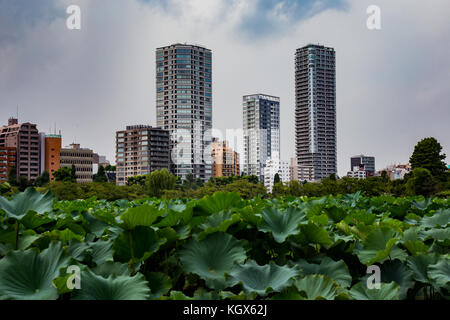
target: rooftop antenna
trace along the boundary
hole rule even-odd
[[[20,118],[19,117],[19,105],[17,105],[16,110],[16,119]]]

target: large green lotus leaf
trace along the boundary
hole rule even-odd
[[[407,264],[413,273],[413,278],[417,281],[424,283],[431,283],[428,274],[428,266],[437,263],[439,256],[436,254],[420,254],[416,256],[409,256],[407,259]]]
[[[125,228],[129,230],[133,229],[138,226],[144,226],[148,227],[152,225],[163,213],[164,215],[164,210],[162,210],[146,203],[136,207],[130,208],[124,213],[119,218],[124,222]]]
[[[32,230],[26,230],[21,234],[19,238],[18,249],[21,250],[25,250],[29,248],[34,242],[42,237],[42,235],[41,234],[37,234]]]
[[[192,240],[188,243],[180,250],[179,255],[181,261],[185,272],[197,274],[201,278],[206,281],[206,285],[211,289],[221,290],[227,287],[227,282],[225,278],[225,273],[230,272],[236,263],[242,263],[246,258],[246,253],[240,242],[228,234],[220,233],[216,233],[209,236],[202,241]]]
[[[262,221],[258,227],[258,230],[266,233],[271,232],[276,242],[282,243],[291,235],[297,235],[300,231],[298,225],[302,223],[307,223],[307,220],[305,212],[292,207],[291,207],[284,211],[278,209],[273,207],[270,207],[265,209],[261,212],[262,216]]]
[[[333,244],[329,234],[325,228],[317,226],[316,224],[310,223],[309,224],[301,226],[299,236],[302,242],[306,244],[317,244],[325,246],[329,246]]]
[[[161,228],[168,227],[172,227],[178,224],[182,219],[185,213],[184,211],[186,210],[186,205],[176,205],[168,204],[167,206],[166,213],[161,216],[163,218],[157,223],[153,225],[156,227]]]
[[[91,214],[87,212],[82,212],[81,214],[87,222],[88,226],[88,230],[96,236],[101,237],[104,233],[107,228],[111,226],[110,225],[96,218]]]
[[[233,214],[229,211],[225,212],[226,211],[221,211],[221,212],[210,215],[207,219],[205,223],[199,226],[199,228],[204,230],[197,235],[198,240],[202,240],[208,235],[217,232],[226,232],[230,226],[240,221],[239,214]]]
[[[284,290],[280,293],[275,294],[270,300],[286,300],[290,301],[295,300],[305,300],[305,297],[301,295],[295,287],[290,287]]]
[[[302,270],[305,275],[309,275],[318,274],[327,276],[344,288],[347,288],[351,285],[352,279],[347,266],[343,260],[336,262],[329,257],[325,257],[319,264],[309,264],[306,260],[302,260],[296,263],[302,268]]]
[[[46,232],[45,235],[50,237],[50,238],[59,240],[65,243],[67,243],[72,240],[76,240],[80,242],[83,240],[83,237],[77,234],[76,234],[69,229],[66,229],[62,230],[53,230],[50,232]]]
[[[394,282],[388,283],[390,284],[384,283],[380,283],[380,289],[372,288],[374,289],[369,289],[366,282],[362,281],[353,286],[349,293],[352,298],[356,300],[399,300],[399,292],[400,288],[399,285]]]
[[[435,288],[445,287],[448,288],[447,286],[450,282],[450,260],[448,259],[442,258],[435,264],[429,265],[427,269],[428,271],[428,275],[434,285]]]
[[[423,227],[428,228],[440,227],[444,228],[449,224],[450,218],[450,209],[440,209],[435,212],[433,216],[427,216],[423,217],[420,223]]]
[[[52,218],[48,215],[39,214],[33,211],[29,211],[21,220],[21,222],[25,227],[27,229],[34,229],[40,226],[53,222],[55,219]]]
[[[383,262],[389,257],[392,259],[398,258],[403,261],[407,256],[405,252],[397,247],[394,247],[398,240],[396,232],[391,229],[385,228],[378,228],[370,232],[363,244],[363,248],[360,250],[355,250],[360,262],[369,266],[377,262]]]
[[[328,277],[321,275],[308,275],[303,278],[295,281],[295,285],[298,290],[305,293],[308,300],[334,300],[337,293],[338,285]]]
[[[145,300],[149,298],[150,289],[149,289],[148,284],[143,275],[139,273],[133,277],[121,275],[116,277],[112,276],[112,275],[106,278],[96,274],[89,270],[87,270],[82,272],[81,277],[81,289],[73,291],[73,300]]]
[[[129,269],[127,264],[123,264],[118,262],[115,262],[109,261],[99,265],[92,269],[92,271],[96,274],[101,276],[105,278],[107,278],[110,276],[116,277],[119,276],[130,276],[131,274],[131,270]]]
[[[88,245],[89,245],[92,257],[92,260],[97,266],[109,261],[113,261],[113,252],[112,248],[114,242],[110,241],[99,240],[95,242],[89,242]]]
[[[183,293],[179,291],[171,291],[170,293],[169,300],[174,300],[178,301],[187,300],[193,300],[195,299],[187,296]]]
[[[262,266],[258,265],[255,261],[251,260],[242,265],[237,265],[229,274],[232,278],[234,283],[242,283],[245,292],[250,293],[256,293],[261,296],[265,296],[270,292],[280,292],[291,284],[293,278],[295,278],[299,273],[298,269],[285,266],[279,266],[272,262],[270,264]]]
[[[51,212],[53,208],[53,194],[49,191],[44,195],[38,192],[33,188],[27,188],[24,192],[15,194],[9,202],[6,198],[0,197],[0,209],[4,210],[7,216],[15,219],[20,220],[26,216],[28,212],[32,211],[39,214],[43,214],[47,212]]]
[[[432,203],[432,199],[430,198],[425,198],[424,200],[420,201],[413,200],[412,203],[413,206],[421,211],[425,211]]]
[[[437,229],[433,228],[425,231],[422,231],[420,235],[424,241],[429,239],[433,239],[440,243],[448,244],[450,237],[450,228],[441,229]]]
[[[149,283],[150,288],[151,290],[150,299],[159,299],[164,295],[165,295],[169,292],[172,287],[172,282],[169,276],[166,275],[162,273],[152,272],[150,272],[146,274],[146,278]]]
[[[416,255],[426,253],[429,251],[429,247],[419,240],[415,241],[407,241],[403,243],[403,244],[412,255]]]
[[[244,203],[241,198],[239,194],[234,192],[216,192],[214,195],[205,197],[198,202],[198,206],[202,209],[209,214],[217,213],[223,211],[230,211],[233,209],[237,209],[242,207]]]
[[[334,223],[338,223],[344,219],[347,215],[348,214],[346,210],[343,208],[334,205],[327,208],[325,208],[326,213],[328,216],[328,217],[332,219]]]
[[[52,280],[58,277],[60,268],[67,267],[68,257],[64,256],[64,253],[60,243],[50,243],[49,247],[40,253],[32,249],[24,251],[14,251],[0,260],[0,294],[4,299],[21,300],[53,300],[58,298],[58,291],[52,284]]]
[[[161,239],[152,228],[139,226],[133,229],[135,230],[124,231],[115,239],[113,246],[114,256],[118,262],[131,263],[133,262],[132,251],[134,255],[134,263],[142,262],[149,258],[154,253],[158,251],[161,245],[165,243],[167,239]]]
[[[70,254],[72,258],[78,261],[83,261],[87,253],[88,253],[89,247],[85,242],[78,242],[80,241],[72,240],[74,241],[69,241],[69,243],[66,249]]]
[[[381,281],[385,283],[389,283],[393,281],[400,286],[399,295],[400,300],[406,299],[408,290],[414,286],[413,276],[413,272],[408,268],[406,264],[396,259],[392,261],[386,261],[381,267]]]

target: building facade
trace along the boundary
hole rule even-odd
[[[257,94],[253,95],[248,95],[243,97],[243,131],[244,144],[243,167],[243,172],[247,175],[253,175],[258,176],[261,182],[264,182],[264,169],[267,159],[279,159],[280,155],[280,98],[262,94]]]
[[[300,181],[318,181],[332,174],[337,174],[336,117],[336,61],[334,49],[318,45],[308,45],[297,50],[295,58],[295,85],[296,111],[295,115],[296,137],[296,154],[298,162]]]
[[[156,49],[156,85],[157,99],[156,104],[157,126],[170,131],[171,170],[174,174],[183,178],[188,174],[205,181],[209,180],[212,174],[211,144],[212,140],[211,132],[212,128],[212,51],[201,46],[182,44],[176,44]]]
[[[299,181],[298,169],[298,165],[297,160],[296,158],[291,158],[290,161],[290,167],[289,165],[290,171],[290,181]]]
[[[290,167],[288,161],[283,161],[279,159],[268,159],[265,166],[264,171],[264,184],[268,191],[268,192],[272,192],[272,190],[274,183],[274,178],[277,173],[284,184],[290,181]]]
[[[0,147],[0,183],[6,182],[8,180],[8,176],[11,168],[16,167],[16,148],[12,147]]]
[[[17,176],[23,176],[30,180],[34,180],[39,176],[41,165],[40,157],[41,153],[40,146],[40,136],[36,124],[26,123],[19,124],[17,119],[11,117],[8,121],[8,125],[0,128],[0,148],[9,147],[17,150],[16,159]]]
[[[355,172],[355,167],[358,171],[361,166],[363,166],[363,170],[366,171],[366,177],[370,177],[375,175],[375,157],[371,156],[360,155],[352,157],[350,162],[351,166],[350,170]]]
[[[74,164],[76,171],[76,181],[79,183],[87,183],[93,181],[93,151],[90,149],[80,147],[80,144],[71,144],[70,146],[65,148],[61,148],[60,155],[60,167],[67,167],[71,168]]]
[[[50,181],[53,182],[55,181],[54,172],[60,169],[61,163],[61,157],[62,139],[61,135],[50,134],[45,136],[44,153],[44,170],[49,173]]]
[[[130,177],[148,174],[156,170],[166,169],[170,170],[169,131],[163,129],[145,125],[136,125],[134,126],[127,126],[126,130],[116,132],[116,183],[119,185],[125,185]]]
[[[240,163],[239,154],[231,149],[228,145],[228,141],[220,141],[217,139],[213,138],[212,143],[212,157],[213,161],[212,172],[212,177],[214,178],[218,177],[235,176],[240,176]]]

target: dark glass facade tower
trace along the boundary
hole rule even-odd
[[[212,50],[199,46],[183,44],[176,44],[156,49],[156,92],[157,126],[170,131],[171,170],[174,174],[183,178],[190,174],[205,181],[209,180],[212,174],[212,138],[211,134],[212,126]]]
[[[296,103],[295,119],[296,129],[296,152],[300,181],[317,181],[337,173],[336,104],[336,58],[334,49],[318,45],[308,45],[297,50],[295,58],[295,81]]]

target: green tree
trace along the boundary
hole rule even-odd
[[[108,182],[108,180],[106,176],[105,170],[103,166],[99,166],[97,174],[94,174],[93,177],[93,182],[98,182],[100,183],[104,182]]]
[[[71,178],[72,178],[75,183],[77,179],[76,172],[76,168],[74,164],[72,164],[71,171]]]
[[[273,197],[277,197],[286,196],[287,194],[287,189],[285,185],[281,182],[276,182],[278,183],[274,183],[274,185],[272,189],[272,195]]]
[[[145,186],[147,191],[150,196],[158,197],[162,196],[165,190],[174,190],[176,187],[176,181],[177,181],[176,177],[172,174],[166,169],[158,170],[153,172],[147,176]]]
[[[409,195],[422,195],[426,197],[430,196],[436,191],[437,185],[435,180],[431,173],[428,169],[421,168],[417,168],[413,170],[411,177],[408,180],[406,184],[406,189]]]
[[[276,173],[274,177],[274,185],[281,182],[281,177],[280,179],[279,173]]]
[[[295,180],[291,180],[287,185],[287,194],[291,196],[298,197],[302,195],[302,188],[300,182]]]
[[[17,180],[17,170],[16,166],[11,166],[8,172],[8,176],[7,180],[10,185],[12,186],[16,186],[18,181]]]
[[[68,167],[61,167],[61,168],[54,172],[54,175],[53,173],[56,182],[76,182],[76,178],[74,178],[72,169]]]
[[[438,141],[435,138],[431,137],[422,140],[415,146],[414,151],[410,159],[410,163],[413,170],[418,168],[422,168],[426,169],[435,177],[441,178],[441,179],[445,176],[445,172],[447,171],[445,162],[443,161],[446,157],[446,155],[441,153],[442,147]]]
[[[34,183],[35,186],[38,187],[42,187],[46,185],[50,182],[50,177],[48,172],[46,171],[45,170],[42,174],[37,177]]]
[[[141,175],[139,176],[129,177],[127,180],[127,185],[131,186],[136,185],[145,186],[146,176],[147,175]]]

